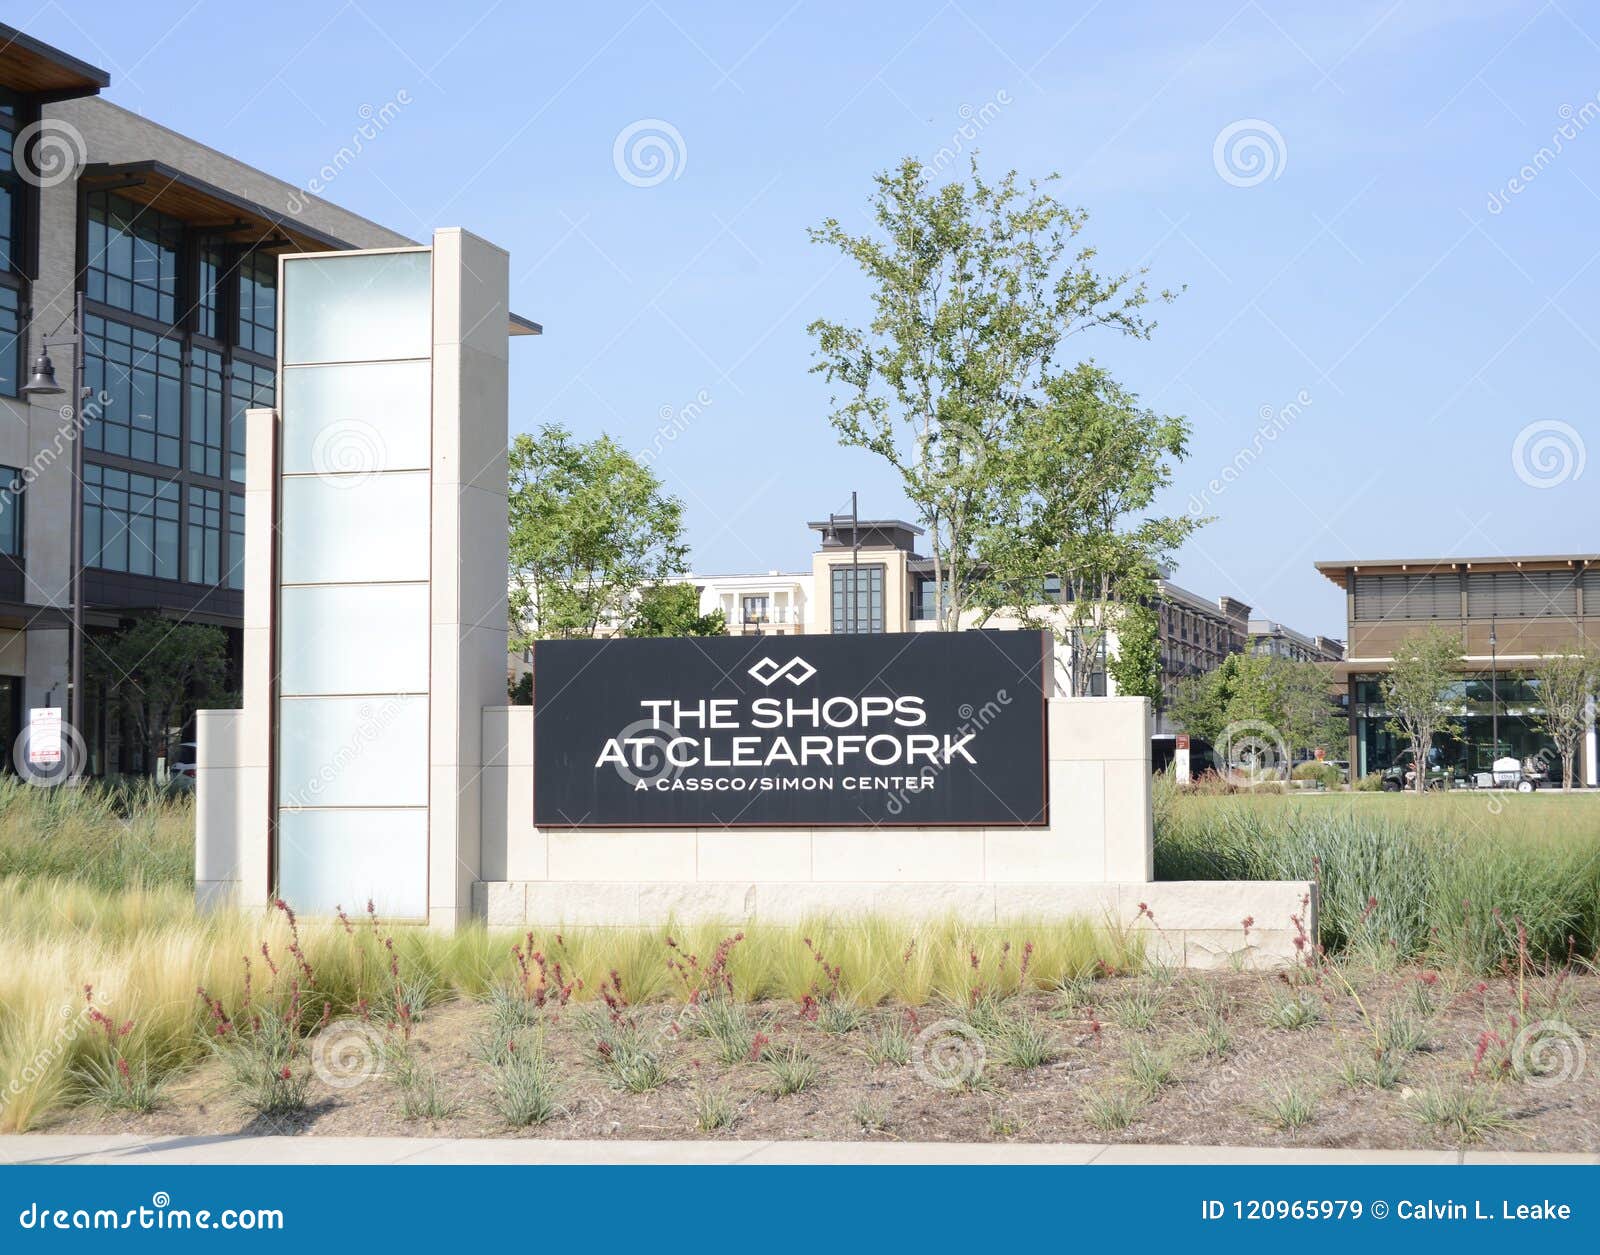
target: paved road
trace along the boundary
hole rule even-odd
[[[1574,1163],[1600,1165],[1600,1154],[1561,1155],[1478,1151],[1417,1151],[1085,1144],[717,1141],[568,1140],[525,1138],[476,1139],[292,1137],[216,1135],[144,1138],[133,1135],[34,1135],[0,1136],[0,1163],[25,1164],[511,1164],[1111,1164],[1410,1164],[1443,1165],[1504,1163],[1537,1164]]]

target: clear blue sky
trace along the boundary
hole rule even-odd
[[[1177,580],[1209,597],[1228,592],[1303,630],[1342,633],[1343,598],[1310,567],[1321,558],[1600,550],[1600,465],[1578,468],[1600,445],[1594,383],[1600,363],[1600,14],[1576,1],[1179,4],[771,3],[557,5],[322,1],[241,8],[224,0],[134,5],[79,1],[11,6],[7,20],[112,72],[109,98],[298,184],[317,175],[370,110],[405,93],[411,102],[329,187],[328,198],[411,235],[465,225],[513,252],[513,307],[545,323],[545,339],[515,344],[512,429],[556,420],[645,449],[667,412],[709,399],[656,465],[687,506],[696,570],[716,572],[803,566],[813,541],[802,525],[859,492],[870,515],[904,511],[893,478],[868,455],[836,446],[804,328],[815,316],[853,317],[865,310],[858,281],[805,236],[828,213],[860,224],[872,173],[910,152],[931,160],[974,117],[985,169],[1063,174],[1063,197],[1091,211],[1089,234],[1108,268],[1148,265],[1155,283],[1188,286],[1148,344],[1080,338],[1075,349],[1109,364],[1151,405],[1190,416],[1196,436],[1169,506],[1178,510],[1253,441],[1263,413],[1309,400],[1210,508],[1220,517],[1183,551]],[[642,119],[666,120],[682,138],[671,176],[651,187],[626,182],[612,162],[617,135]],[[1218,136],[1245,119],[1266,123],[1267,178],[1216,157]],[[1569,135],[1517,193],[1506,187],[1565,124]]]

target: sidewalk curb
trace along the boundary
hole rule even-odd
[[[240,1135],[172,1136],[32,1134],[0,1136],[0,1163],[19,1165],[72,1164],[172,1165],[182,1164],[399,1165],[1086,1165],[1424,1165],[1431,1166],[1600,1164],[1600,1155],[1520,1152],[1047,1143],[941,1143],[696,1140],[612,1141],[539,1138],[480,1139],[295,1137]]]

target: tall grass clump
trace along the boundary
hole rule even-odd
[[[59,879],[101,890],[164,886],[192,886],[194,847],[193,799],[191,794],[166,791],[147,781],[77,787],[39,788],[15,776],[0,775],[0,878]]]
[[[1430,957],[1484,971],[1516,959],[1515,946],[1497,921],[1514,918],[1527,922],[1529,949],[1540,962],[1564,962],[1571,946],[1582,958],[1600,954],[1600,808],[1590,796],[1449,794],[1427,796],[1354,794],[1331,798],[1186,797],[1157,782],[1156,868],[1159,879],[1316,879],[1319,883],[1319,940],[1329,951],[1395,959]]]

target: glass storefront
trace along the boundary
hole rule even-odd
[[[1539,714],[1537,684],[1528,678],[1503,673],[1493,682],[1487,672],[1465,676],[1447,692],[1460,735],[1436,738],[1434,759],[1461,777],[1488,770],[1496,757],[1544,758],[1551,780],[1561,779],[1561,763],[1550,738],[1536,728],[1534,716]],[[1403,739],[1389,730],[1378,675],[1357,675],[1355,679],[1355,709],[1356,757],[1353,774],[1359,776],[1382,771],[1393,764],[1406,747]],[[1498,747],[1493,735],[1498,722]]]

